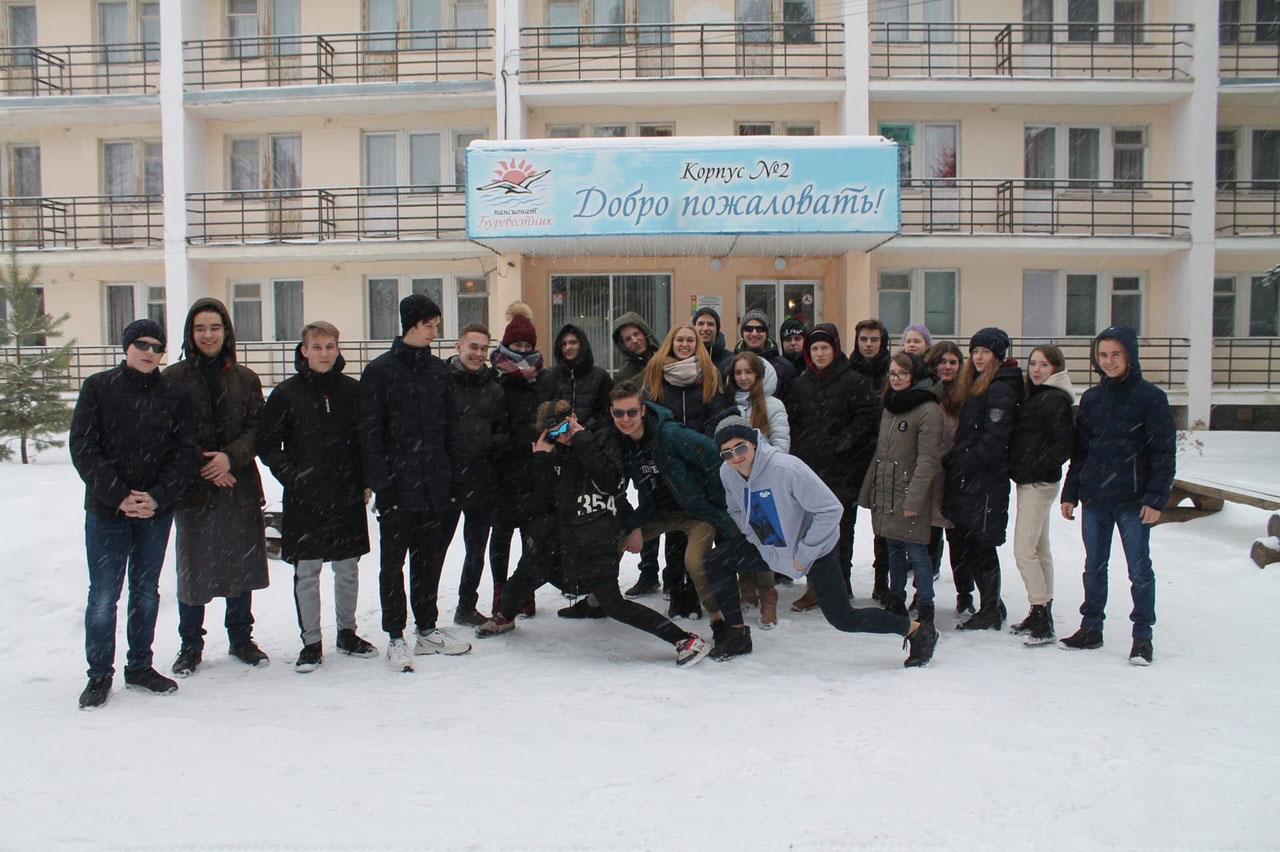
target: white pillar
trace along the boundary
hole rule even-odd
[[[1172,256],[1168,265],[1167,298],[1167,334],[1190,340],[1187,362],[1187,425],[1201,421],[1208,426],[1212,404],[1212,350],[1213,279],[1215,263],[1216,147],[1218,68],[1218,4],[1193,0],[1177,0],[1174,5],[1174,21],[1194,23],[1191,69],[1194,81],[1192,93],[1171,106],[1171,179],[1191,181],[1190,247]]]
[[[870,37],[868,8],[871,3],[845,3],[841,17],[844,31],[845,88],[840,109],[840,133],[847,135],[865,135],[869,134],[869,51]]]
[[[497,0],[496,14],[498,22],[495,33],[497,113],[497,138],[501,140],[525,138],[524,111],[520,92],[520,81],[518,72],[520,67],[520,27],[523,8],[519,0]]]

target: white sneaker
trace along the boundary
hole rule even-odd
[[[389,642],[386,659],[390,670],[397,673],[414,672],[413,659],[403,638],[393,639]]]
[[[710,646],[702,639],[695,634],[690,633],[687,638],[676,644],[677,658],[677,666],[685,667],[694,665],[701,661],[710,652]]]
[[[417,634],[414,654],[419,655],[439,654],[450,655],[460,655],[468,653],[472,647],[469,642],[456,639],[442,629],[436,628],[424,633],[420,630]]]

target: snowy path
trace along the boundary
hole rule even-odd
[[[9,585],[0,601],[0,721],[5,769],[0,785],[0,849],[129,848],[536,850],[1271,848],[1280,846],[1280,671],[1272,656],[1280,640],[1280,570],[1259,571],[1244,555],[1267,513],[1233,504],[1213,517],[1159,527],[1153,538],[1158,593],[1154,667],[1128,666],[1128,585],[1115,565],[1104,648],[1089,653],[1026,647],[1009,634],[960,635],[954,629],[948,571],[939,586],[941,643],[931,667],[907,672],[892,638],[838,634],[817,615],[785,611],[802,587],[784,590],[782,624],[771,634],[755,631],[756,652],[746,659],[677,671],[669,647],[618,624],[564,622],[553,615],[563,600],[549,587],[539,594],[539,616],[508,636],[485,641],[464,658],[420,658],[416,675],[390,676],[381,661],[338,657],[326,615],[326,662],[310,676],[291,671],[298,644],[289,565],[272,562],[272,587],[255,595],[256,635],[273,665],[252,671],[227,656],[219,603],[209,607],[207,662],[173,697],[156,699],[117,688],[106,709],[85,714],[74,707],[83,682],[84,565],[80,482],[62,454],[48,453],[36,466],[0,465],[0,564]],[[1082,555],[1077,526],[1054,519],[1057,630],[1063,635],[1077,626]],[[177,649],[172,562],[163,573],[155,661],[166,672]],[[379,644],[376,556],[362,559],[361,633]],[[854,589],[863,597],[871,588],[869,518],[860,519]],[[1015,619],[1026,612],[1022,585],[1006,545],[1004,598]],[[442,624],[452,613],[461,553],[455,545],[442,584]],[[1280,471],[1280,444],[1273,435],[1248,461]],[[621,577],[632,580],[636,557],[627,557]]]

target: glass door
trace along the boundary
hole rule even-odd
[[[671,276],[666,274],[631,274],[609,275],[588,274],[584,275],[552,275],[551,280],[551,304],[552,334],[556,335],[565,324],[571,323],[581,328],[591,345],[595,364],[611,372],[620,366],[612,339],[612,326],[615,318],[629,311],[637,313],[647,321],[656,337],[655,344],[660,343],[670,326],[671,294]],[[548,345],[543,353],[548,366],[554,363],[554,353]]]

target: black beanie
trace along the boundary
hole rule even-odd
[[[997,327],[987,327],[981,329],[972,336],[969,345],[970,352],[974,348],[980,346],[989,349],[998,361],[1003,361],[1006,357],[1011,344],[1010,338],[1003,330]]]
[[[723,418],[720,422],[713,438],[718,449],[731,439],[740,438],[754,446],[757,442],[757,430],[751,426],[745,419],[740,416],[735,415]]]
[[[427,321],[441,316],[442,312],[439,306],[425,294],[416,293],[408,296],[401,300],[399,307],[402,328],[402,332],[410,330],[423,321]]]
[[[696,323],[697,319],[703,315],[708,315],[712,317],[716,323],[717,333],[721,328],[721,321],[720,316],[716,310],[707,306],[703,306],[697,310],[692,314],[691,321]]]
[[[136,320],[127,325],[122,334],[121,342],[124,352],[140,337],[150,337],[167,346],[166,334],[163,328],[156,322],[148,318]]]
[[[779,337],[784,338],[797,335],[805,335],[808,330],[805,323],[797,317],[787,317],[781,324],[779,330]]]

